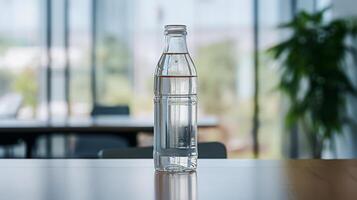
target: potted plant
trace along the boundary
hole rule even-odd
[[[281,28],[290,30],[292,33],[287,39],[268,50],[274,59],[278,59],[281,63],[279,70],[280,74],[280,81],[277,88],[290,99],[288,111],[285,117],[288,126],[298,124],[307,136],[312,152],[313,158],[320,158],[326,141],[333,142],[334,135],[341,133],[343,125],[348,122],[346,114],[346,100],[348,95],[356,95],[356,90],[350,81],[346,73],[347,62],[345,62],[346,56],[351,53],[355,54],[355,48],[346,42],[346,39],[357,36],[357,24],[355,20],[349,19],[336,19],[329,21],[324,21],[324,15],[327,9],[314,13],[300,12],[289,22],[280,26]]]

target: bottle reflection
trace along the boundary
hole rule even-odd
[[[158,200],[197,200],[197,176],[196,172],[168,173],[170,172],[155,172],[155,199]]]

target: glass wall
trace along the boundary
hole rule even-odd
[[[23,100],[20,116],[30,118],[40,114],[46,105],[43,100],[50,91],[50,109],[53,117],[70,115],[76,117],[89,115],[94,103],[109,105],[123,104],[129,106],[133,117],[153,118],[153,78],[154,70],[163,48],[163,25],[168,24],[186,24],[188,28],[188,40],[189,50],[197,67],[199,79],[199,117],[214,116],[220,121],[219,129],[203,130],[198,134],[201,141],[217,140],[224,142],[228,148],[230,157],[252,157],[252,127],[254,80],[254,16],[258,16],[258,40],[260,94],[260,140],[262,157],[280,157],[282,118],[280,95],[272,90],[277,82],[276,66],[266,57],[265,50],[285,36],[275,27],[283,21],[291,18],[291,1],[276,0],[258,1],[259,5],[258,13],[254,12],[253,6],[255,1],[249,0],[133,0],[45,0],[17,1],[0,0],[0,97],[15,93],[20,95]],[[51,64],[50,84],[43,79],[46,63],[45,39],[50,35],[50,52]],[[51,16],[49,25],[50,32],[46,27],[47,15]],[[51,2],[51,13],[46,6],[47,2]],[[13,23],[8,23],[9,16],[13,19]],[[298,7],[303,7],[299,2]]]
[[[197,67],[199,79],[199,117],[214,116],[218,118],[221,125],[219,129],[205,130],[200,133],[200,140],[218,140],[224,142],[228,148],[231,156],[236,157],[250,157],[252,146],[251,132],[252,126],[254,77],[253,76],[254,65],[253,60],[253,23],[253,0],[227,0],[223,1],[215,0],[154,1],[138,0],[134,1],[124,0],[119,1],[107,0],[98,1],[96,23],[96,90],[98,102],[104,104],[129,104],[133,116],[152,117],[153,81],[153,74],[163,46],[163,25],[168,24],[186,24],[188,28],[188,41],[189,49]],[[281,4],[280,0],[260,1],[259,33],[261,61],[260,72],[261,92],[261,134],[260,139],[263,157],[280,157],[281,118],[280,101],[279,94],[272,91],[276,82],[277,78],[273,64],[265,56],[265,50],[280,39],[281,34],[275,27],[290,15],[289,11],[280,12],[287,9],[290,3]]]
[[[7,107],[0,109],[0,117],[2,114],[4,118],[17,116],[23,118],[35,118],[37,114],[36,110],[40,107],[40,97],[39,93],[42,87],[39,81],[40,80],[42,67],[41,57],[43,32],[43,24],[41,20],[41,11],[42,9],[40,0],[32,0],[26,1],[16,0],[12,1],[4,0],[0,0],[0,101],[2,105]],[[21,109],[17,112],[19,107],[22,105]]]
[[[91,45],[92,15],[92,2],[88,0],[69,0],[68,11],[68,30],[69,34],[68,39],[69,44],[68,49],[69,63],[68,61],[69,73],[69,90],[70,114],[74,116],[85,116],[90,112],[92,104],[91,85],[91,51],[92,43]]]
[[[133,1],[103,0],[105,1],[98,1],[96,7],[97,11],[96,24],[96,58],[96,77],[97,103],[106,105],[121,104],[129,105],[134,98],[133,95],[133,83],[132,85],[133,76],[132,72],[133,66],[133,49],[132,32],[134,24],[133,23]]]

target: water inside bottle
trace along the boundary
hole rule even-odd
[[[155,134],[157,134],[155,138],[155,148],[154,155],[156,158],[156,167],[165,167],[161,170],[170,171],[182,171],[194,169],[196,167],[197,153],[196,140],[197,142],[197,124],[196,120],[197,100],[196,88],[197,76],[155,76]]]

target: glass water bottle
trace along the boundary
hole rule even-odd
[[[196,169],[197,161],[197,76],[195,67],[187,49],[186,40],[186,26],[182,25],[165,25],[165,44],[164,51],[158,63],[155,74],[155,86],[154,84],[155,96],[154,100],[155,106],[154,145],[154,157],[155,169],[161,171],[192,171]]]

